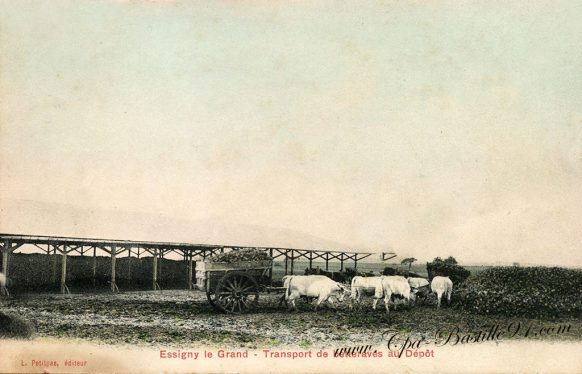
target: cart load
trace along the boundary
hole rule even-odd
[[[255,249],[242,249],[216,255],[197,265],[196,270],[196,279],[198,288],[204,290],[210,303],[219,310],[229,313],[242,313],[253,309],[258,306],[259,294],[271,282],[272,258],[263,251]]]
[[[234,263],[250,261],[268,261],[273,259],[265,251],[252,248],[248,248],[244,249],[238,250],[222,253],[220,253],[209,258],[207,262],[217,263],[215,262],[228,263]]]

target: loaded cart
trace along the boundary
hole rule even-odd
[[[259,292],[266,290],[271,281],[271,272],[273,261],[271,260],[229,262],[202,262],[197,264],[196,271],[196,280],[198,288],[206,292],[210,304],[217,309],[229,313],[240,313],[248,311],[258,306]]]

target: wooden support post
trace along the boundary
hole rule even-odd
[[[158,280],[162,283],[163,283],[162,270],[162,266],[164,257],[164,253],[163,249],[160,249],[160,253],[158,267]],[[159,283],[158,284],[159,286]]]
[[[357,258],[358,256],[356,253],[354,256],[354,270],[357,270],[357,260],[358,262]]]
[[[309,269],[311,270],[313,268],[312,264],[312,260],[313,254],[311,251],[309,254]]]
[[[4,275],[8,278],[8,268],[9,254],[8,250],[10,244],[6,243],[4,248],[2,251],[2,271]],[[6,283],[1,286],[0,292],[0,296],[1,295],[9,296],[9,294]]]
[[[344,253],[341,253],[340,258],[340,271],[343,271],[344,269]]]
[[[325,258],[325,270],[328,271],[329,269],[329,253],[326,253]]]
[[[53,249],[52,268],[52,282],[55,286],[57,282],[56,273],[57,275],[57,245],[53,245]]]
[[[127,248],[128,252],[128,284],[132,283],[131,282],[132,276],[132,271],[131,267],[132,263],[131,248],[132,247],[129,247]]]
[[[117,292],[118,288],[116,284],[116,262],[117,248],[114,244],[111,248],[111,291],[113,292]]]
[[[193,282],[192,284],[193,278],[193,262],[192,255],[190,252],[187,256],[188,264],[188,271],[187,280],[188,290],[192,290],[193,286]]]
[[[5,247],[3,251],[2,252],[2,271],[7,278],[8,276],[8,267],[9,255],[8,248]]]
[[[44,278],[44,275],[41,279],[42,283],[48,283],[53,280],[51,279],[50,278],[50,271],[52,260],[51,255],[50,257],[51,251],[51,249],[50,244],[47,244],[47,248],[46,252],[47,256],[46,255],[47,265],[47,270],[48,268],[47,275],[47,279]]]
[[[92,268],[93,272],[92,275],[92,279],[93,287],[97,286],[96,285],[96,270],[97,266],[96,253],[96,246],[94,246],[93,249],[93,259]]]
[[[294,275],[294,258],[295,260],[294,252],[295,251],[291,250],[291,265],[290,272],[291,270],[291,275]]]
[[[157,268],[158,250],[156,249],[154,250],[153,261],[153,274],[152,289],[155,290],[159,289],[159,287],[157,283]]]
[[[66,284],[67,268],[67,249],[66,244],[64,247],[63,245],[62,262],[62,267],[60,285],[60,292],[63,294],[68,293],[68,289]]]
[[[196,272],[197,262],[193,260],[194,256],[191,254],[190,258],[191,258],[192,265],[192,269],[193,277],[191,284],[193,284],[193,288],[196,288],[196,284],[192,282],[197,282],[196,277],[195,278]]]
[[[285,275],[288,275],[288,252],[286,249],[285,254]]]
[[[273,266],[271,266],[271,268],[269,270],[269,285],[271,285],[272,287],[273,273]],[[273,249],[269,249],[269,254],[272,259],[273,257]]]

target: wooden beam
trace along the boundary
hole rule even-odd
[[[382,252],[381,255],[381,259],[382,261],[386,261],[391,259],[397,256],[396,255],[396,254],[392,252]]]
[[[293,256],[294,259],[298,259],[302,257],[306,258],[307,259],[309,258],[308,255],[309,252],[305,251],[297,250],[292,250]]]
[[[314,252],[345,253],[343,254],[355,253],[344,251],[325,251],[307,250],[299,248],[282,248],[266,247],[230,246],[207,244],[175,243],[161,242],[148,242],[125,240],[97,239],[93,238],[58,237],[54,236],[18,235],[0,233],[0,243],[8,242],[15,247],[9,248],[13,250],[19,246],[31,244],[54,244],[59,246],[63,245],[84,247],[83,246],[97,246],[107,251],[110,246],[114,245],[124,248],[127,246],[136,247],[144,247],[168,250],[197,249],[204,251],[216,250],[214,251],[237,250],[243,248],[253,248],[266,251],[273,249],[284,251],[299,250],[305,252],[309,251]],[[295,258],[299,258],[299,255],[294,255]],[[83,253],[85,248],[82,248]]]
[[[8,269],[9,254],[8,250],[3,250],[2,253],[2,271],[7,278],[8,276]]]
[[[158,264],[158,278],[161,282],[162,280],[162,267],[164,256],[164,250],[162,249],[160,249],[160,256]],[[158,284],[159,286],[159,283]]]
[[[56,279],[57,263],[57,250],[56,245],[53,245],[53,249],[52,268],[52,282],[55,286],[57,281]]]
[[[93,287],[97,286],[96,285],[96,270],[97,266],[96,253],[96,246],[93,246],[93,254],[92,271],[93,269],[92,279]]]
[[[273,267],[272,265],[269,269],[269,285],[271,285],[272,287],[273,271]],[[270,257],[273,258],[273,249],[270,249],[269,252]]]
[[[65,249],[62,253],[62,260],[61,275],[60,288],[60,292],[63,294],[68,293],[68,289],[66,284],[67,270],[67,253]]]
[[[132,270],[131,266],[132,264],[131,247],[129,247],[128,249],[127,247],[128,253],[128,284],[131,284],[132,274]]]
[[[193,272],[193,259],[191,254],[186,255],[185,253],[185,257],[187,258],[188,264],[187,284],[189,290],[192,290]]]
[[[273,252],[274,253],[272,257],[274,258],[272,259],[276,259],[283,256],[286,256],[286,252],[285,251],[277,250],[279,249],[275,249],[273,250],[277,252],[276,254]]]
[[[2,271],[6,277],[7,279],[8,277],[8,268],[9,270],[8,264],[9,258],[9,254],[8,250],[4,249],[3,251],[2,249]],[[6,283],[1,286],[0,293],[0,295],[6,296],[10,295],[9,294]]]
[[[7,243],[5,247],[6,248],[8,248],[8,250],[11,254],[12,253],[17,249],[21,247],[21,246],[25,244],[24,242],[20,242],[22,243],[17,243],[11,244],[13,243]]]
[[[117,248],[115,244],[111,247],[110,255],[111,253],[111,291],[114,292],[119,292],[118,288],[116,284],[116,264]]]
[[[153,270],[152,289],[155,290],[159,290],[160,288],[157,281],[157,267],[158,253],[157,248],[155,251],[154,249],[153,263],[153,267],[152,272]]]
[[[313,259],[325,259],[325,256],[326,252],[310,252],[312,251],[308,252],[311,254]]]

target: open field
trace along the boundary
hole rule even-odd
[[[542,326],[571,325],[570,330],[564,334],[547,336],[543,339],[582,340],[582,319],[566,319],[550,321],[499,316],[485,316],[470,314],[454,308],[435,309],[431,304],[408,309],[402,306],[387,317],[382,307],[372,312],[369,298],[360,310],[349,310],[347,300],[335,310],[327,308],[314,313],[311,305],[299,303],[300,312],[289,312],[277,305],[279,294],[261,294],[260,308],[252,313],[241,315],[228,315],[217,313],[207,301],[204,293],[196,291],[173,290],[169,291],[146,291],[119,293],[75,294],[68,296],[49,294],[31,294],[0,300],[0,310],[18,314],[32,323],[40,337],[75,338],[102,343],[153,346],[178,346],[182,347],[211,346],[256,348],[281,346],[290,347],[314,347],[355,346],[365,344],[383,344],[382,332],[393,329],[406,333],[432,334],[439,329],[451,330],[458,326],[460,332],[475,332],[498,323],[503,330],[512,322],[520,322],[524,325]],[[532,336],[526,339],[540,339]]]

